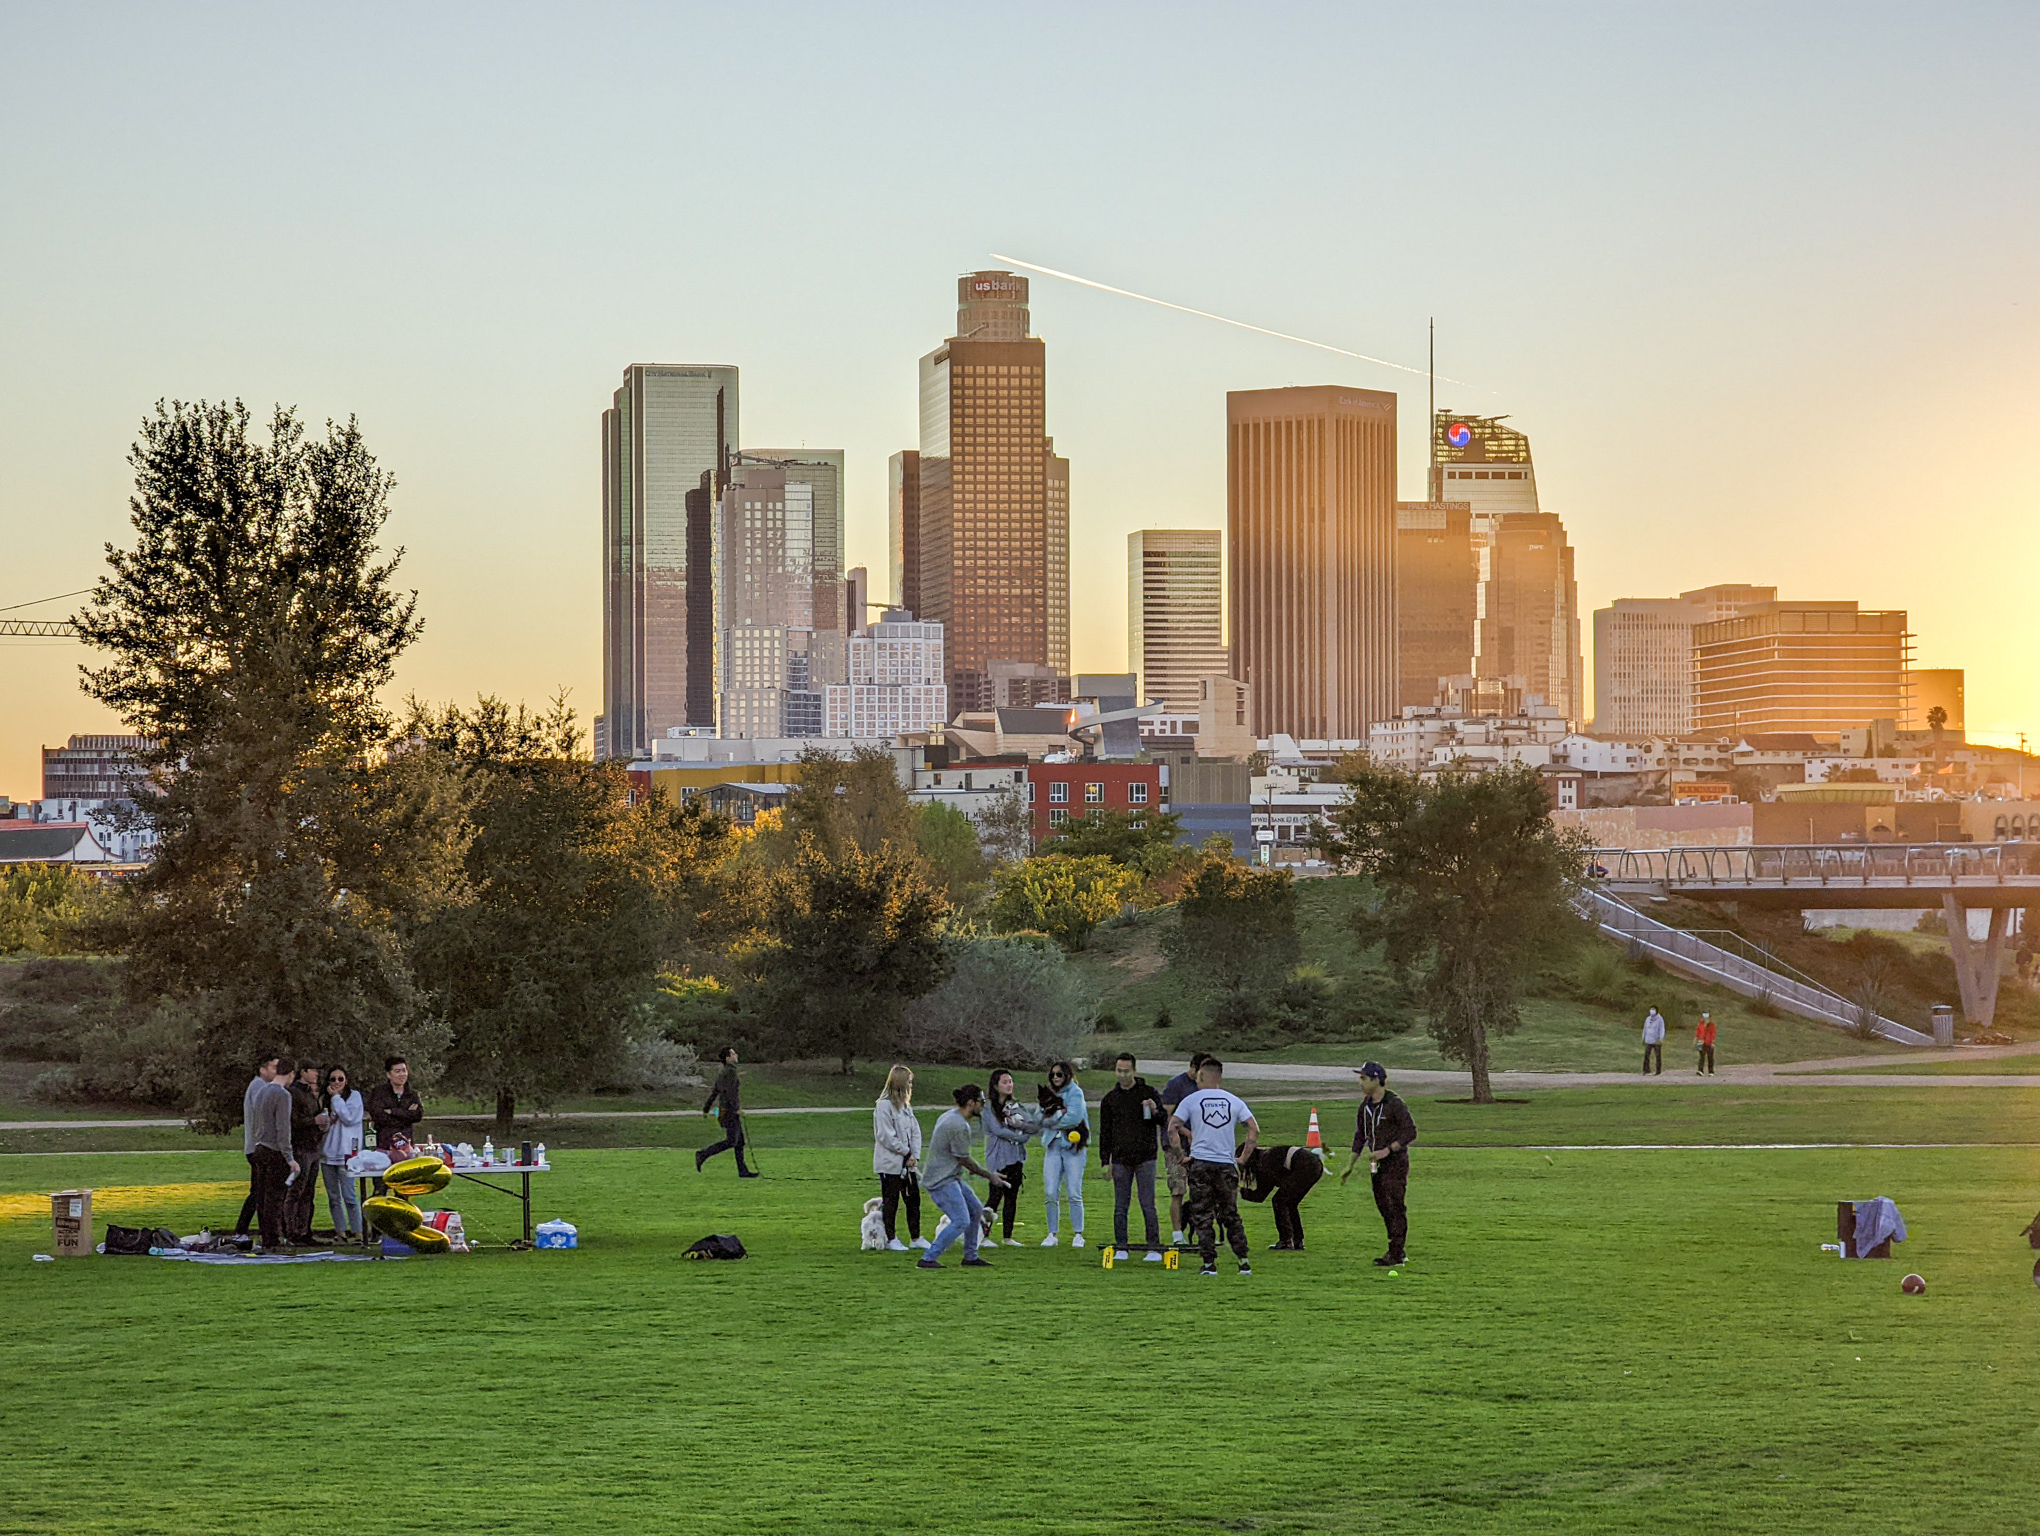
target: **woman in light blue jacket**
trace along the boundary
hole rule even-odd
[[[1006,1187],[991,1189],[984,1207],[985,1236],[991,1240],[994,1220],[1003,1217],[1003,1240],[1006,1246],[1021,1246],[1013,1234],[1019,1194],[1024,1182],[1028,1146],[1040,1115],[1016,1101],[1012,1073],[1001,1066],[989,1075],[988,1094],[980,1119],[986,1138],[985,1166],[1007,1179]]]
[[[364,1109],[362,1095],[351,1087],[346,1070],[336,1067],[329,1072],[318,1123],[325,1129],[320,1151],[321,1171],[336,1237],[342,1241],[356,1240],[366,1234],[356,1181],[344,1165],[361,1150]]]
[[[1072,1230],[1071,1247],[1084,1247],[1084,1209],[1082,1189],[1090,1136],[1087,1103],[1072,1066],[1067,1060],[1054,1062],[1049,1071],[1048,1089],[1064,1102],[1061,1111],[1045,1113],[1042,1120],[1043,1178],[1048,1234],[1040,1246],[1051,1247],[1058,1245],[1059,1197],[1066,1192]]]

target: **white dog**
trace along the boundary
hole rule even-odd
[[[887,1246],[882,1210],[884,1201],[879,1197],[874,1197],[866,1201],[860,1227],[860,1251],[884,1250]]]

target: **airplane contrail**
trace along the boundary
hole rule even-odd
[[[1418,376],[1430,377],[1428,371],[1355,351],[1164,300],[997,253],[991,253],[993,259],[1039,273],[1203,318],[1357,359]],[[1468,381],[1437,375],[1439,381],[1479,388]]]

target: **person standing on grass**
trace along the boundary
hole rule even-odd
[[[1137,1060],[1133,1054],[1121,1051],[1115,1060],[1115,1086],[1101,1099],[1098,1128],[1101,1166],[1110,1170],[1114,1186],[1114,1261],[1128,1258],[1128,1214],[1131,1195],[1137,1186],[1145,1225],[1146,1261],[1161,1262],[1161,1244],[1154,1197],[1155,1158],[1170,1114],[1158,1093],[1136,1074]]]
[[[288,1083],[295,1077],[296,1063],[291,1057],[277,1058],[272,1078],[262,1083],[249,1112],[253,1150],[250,1156],[255,1178],[255,1195],[261,1244],[265,1250],[281,1250],[285,1241],[284,1206],[293,1170],[291,1124],[293,1102]]]
[[[1715,1055],[1716,1027],[1709,1013],[1703,1011],[1699,1016],[1695,1031],[1696,1060],[1696,1074],[1715,1075]]]
[[[1241,1195],[1247,1200],[1258,1201],[1270,1199],[1278,1238],[1269,1251],[1303,1251],[1305,1246],[1303,1225],[1300,1218],[1300,1202],[1323,1176],[1325,1170],[1318,1154],[1305,1147],[1279,1145],[1258,1148],[1242,1164]]]
[[[964,1267],[991,1267],[979,1254],[983,1207],[965,1176],[966,1172],[986,1179],[994,1191],[1005,1183],[1001,1175],[978,1164],[971,1156],[974,1133],[971,1122],[983,1111],[984,1092],[977,1084],[968,1084],[953,1091],[954,1107],[939,1116],[929,1142],[926,1176],[927,1194],[949,1220],[917,1263],[917,1269],[940,1269],[939,1256],[960,1237],[964,1243]]]
[[[347,1161],[361,1149],[361,1130],[365,1113],[362,1095],[352,1088],[345,1068],[335,1067],[329,1070],[320,1119],[324,1131],[320,1151],[321,1171],[336,1237],[347,1242],[363,1237],[363,1220],[356,1183],[346,1168]]]
[[[1184,1243],[1185,1202],[1188,1194],[1188,1164],[1175,1137],[1169,1134],[1164,1126],[1164,1167],[1170,1203],[1171,1245],[1180,1248]],[[1196,1071],[1207,1058],[1206,1053],[1196,1052],[1190,1057],[1187,1069],[1171,1078],[1161,1091],[1161,1102],[1171,1115],[1183,1098],[1197,1090]]]
[[[1355,1160],[1341,1177],[1342,1186],[1359,1167],[1363,1155],[1370,1167],[1375,1201],[1387,1228],[1388,1251],[1373,1263],[1386,1268],[1406,1262],[1407,1221],[1406,1198],[1409,1164],[1408,1149],[1417,1137],[1417,1127],[1404,1101],[1386,1089],[1387,1070],[1372,1060],[1355,1071],[1361,1080],[1362,1100],[1358,1110],[1353,1148]]]
[[[1048,1232],[1040,1246],[1053,1247],[1058,1244],[1059,1200],[1066,1193],[1072,1232],[1071,1247],[1084,1247],[1084,1206],[1082,1183],[1087,1163],[1090,1129],[1087,1104],[1071,1063],[1064,1059],[1051,1064],[1048,1076],[1048,1092],[1062,1101],[1061,1109],[1044,1111],[1041,1137],[1044,1148],[1043,1181]]]
[[[1258,1126],[1247,1103],[1222,1088],[1223,1065],[1216,1058],[1206,1057],[1198,1069],[1199,1090],[1185,1097],[1171,1114],[1169,1133],[1183,1145],[1188,1160],[1189,1210],[1192,1237],[1199,1244],[1203,1276],[1216,1276],[1216,1228],[1223,1227],[1242,1277],[1251,1275],[1248,1241],[1237,1204],[1240,1165],[1253,1154],[1258,1141]],[[1236,1147],[1235,1132],[1244,1126],[1245,1141]]]
[[[422,1107],[418,1094],[409,1087],[410,1068],[404,1058],[392,1055],[385,1060],[386,1082],[372,1088],[367,1100],[366,1112],[374,1128],[377,1148],[395,1162],[408,1152],[414,1129],[422,1118]]]
[[[254,1109],[260,1092],[276,1079],[279,1056],[273,1053],[259,1062],[256,1073],[244,1090],[243,1118],[244,1134],[244,1154],[249,1166],[249,1189],[234,1229],[234,1236],[247,1236],[251,1222],[258,1216],[261,1182],[256,1166]]]
[[[746,1165],[744,1153],[745,1139],[740,1102],[740,1084],[737,1070],[738,1052],[735,1046],[727,1045],[720,1052],[721,1068],[701,1112],[705,1118],[719,1102],[719,1125],[723,1133],[722,1140],[697,1151],[695,1158],[697,1172],[701,1172],[708,1159],[726,1150],[734,1151],[739,1178],[747,1178],[759,1176]]]
[[[294,1245],[326,1246],[312,1235],[316,1193],[320,1183],[319,1167],[324,1136],[317,1067],[307,1064],[300,1066],[288,1087],[292,1102],[291,1135],[294,1172],[285,1206],[286,1240]]]
[[[881,1184],[883,1222],[889,1251],[905,1251],[910,1247],[926,1250],[930,1245],[921,1235],[921,1201],[918,1173],[923,1142],[921,1129],[911,1107],[913,1072],[902,1064],[891,1067],[883,1092],[874,1105],[874,1170]],[[904,1200],[911,1243],[902,1243],[897,1237],[896,1216]]]
[[[1666,1023],[1659,1011],[1653,1006],[1648,1011],[1643,1025],[1642,1036],[1644,1047],[1643,1075],[1652,1075],[1654,1062],[1656,1075],[1662,1075],[1662,1046],[1666,1031]]]
[[[1003,1221],[1003,1240],[1007,1246],[1021,1246],[1014,1232],[1019,1197],[1022,1188],[1031,1133],[1024,1108],[1015,1101],[1012,1072],[1001,1067],[991,1072],[986,1103],[980,1118],[986,1138],[986,1165],[1002,1177],[1003,1183],[992,1186],[985,1208],[985,1235],[990,1238],[993,1218],[998,1215]]]

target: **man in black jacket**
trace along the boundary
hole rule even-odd
[[[745,1139],[740,1102],[740,1084],[737,1071],[738,1053],[734,1046],[725,1046],[721,1053],[722,1066],[702,1110],[705,1117],[719,1104],[719,1124],[723,1134],[722,1140],[698,1151],[696,1155],[697,1172],[701,1171],[707,1159],[726,1150],[734,1151],[739,1178],[759,1176],[746,1165],[744,1153]]]
[[[1323,1176],[1323,1165],[1318,1155],[1305,1147],[1279,1145],[1257,1148],[1242,1166],[1241,1195],[1256,1202],[1271,1198],[1278,1239],[1271,1247],[1271,1251],[1303,1251],[1305,1243],[1299,1208],[1300,1202]]]
[[[395,1161],[399,1160],[399,1151],[409,1148],[414,1129],[422,1117],[422,1105],[416,1092],[409,1087],[409,1066],[402,1057],[388,1057],[385,1064],[386,1083],[375,1087],[369,1093],[365,1108],[376,1135],[376,1147]]]
[[[1378,1063],[1370,1061],[1357,1070],[1362,1090],[1353,1145],[1355,1161],[1342,1176],[1342,1184],[1357,1170],[1364,1155],[1372,1172],[1375,1200],[1387,1228],[1389,1251],[1374,1261],[1377,1266],[1388,1267],[1406,1262],[1407,1215],[1406,1194],[1409,1168],[1408,1147],[1416,1140],[1417,1129],[1404,1101],[1386,1089],[1386,1070]]]
[[[1115,1060],[1116,1086],[1105,1094],[1099,1106],[1098,1144],[1101,1161],[1111,1170],[1115,1194],[1114,1233],[1115,1260],[1128,1258],[1128,1213],[1131,1193],[1137,1186],[1146,1230],[1147,1262],[1161,1262],[1160,1233],[1154,1195],[1156,1154],[1170,1114],[1160,1095],[1136,1073],[1136,1057],[1123,1051]]]
[[[326,1246],[311,1235],[314,1215],[314,1196],[320,1180],[319,1165],[324,1132],[318,1121],[322,1110],[317,1086],[318,1068],[309,1064],[300,1066],[288,1087],[292,1098],[291,1125],[292,1157],[296,1172],[286,1195],[283,1215],[286,1241],[295,1246]]]

